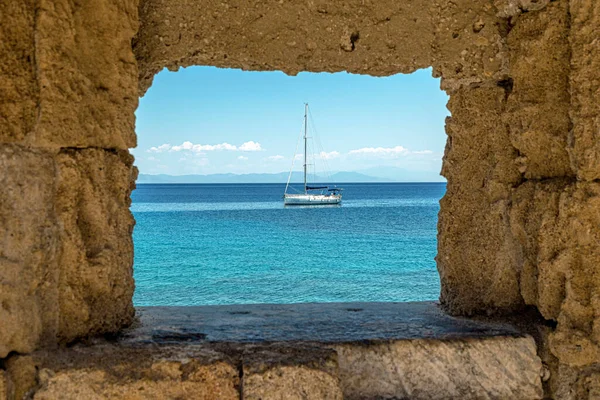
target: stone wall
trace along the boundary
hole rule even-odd
[[[130,41],[137,29],[137,1],[97,0],[76,4],[69,0],[2,2],[0,9],[3,20],[0,28],[0,180],[0,359],[12,352],[27,353],[38,347],[67,342],[92,334],[116,331],[132,322],[133,317],[132,242],[131,235],[134,222],[129,209],[131,192],[137,174],[127,148],[135,146],[134,113],[137,103],[137,68]]]
[[[410,72],[430,66],[451,98],[447,126],[448,139],[442,171],[449,183],[440,211],[437,262],[442,284],[441,303],[450,313],[469,316],[516,313],[530,305],[554,326],[540,342],[546,363],[553,372],[548,385],[560,398],[571,398],[600,379],[600,81],[600,5],[591,0],[463,0],[347,1],[342,4],[325,0],[298,2],[142,0],[97,0],[76,3],[65,0],[30,0],[0,3],[0,15],[6,16],[0,26],[0,219],[0,321],[0,358],[104,332],[115,332],[132,321],[132,219],[129,196],[137,173],[127,149],[135,146],[134,111],[157,71],[195,65],[208,65],[256,70],[352,72],[379,76]]]

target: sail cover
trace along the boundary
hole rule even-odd
[[[315,190],[326,189],[329,187],[327,186],[306,186],[306,190]]]

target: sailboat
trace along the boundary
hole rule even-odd
[[[288,206],[295,205],[309,206],[328,205],[340,205],[342,201],[342,188],[331,188],[328,186],[321,186],[309,185],[307,181],[307,152],[308,147],[307,142],[308,138],[307,134],[308,128],[308,103],[305,103],[304,120],[304,154],[303,161],[304,191],[299,193],[288,193],[293,169],[293,161],[292,162],[292,169],[290,172],[284,193],[284,205]],[[293,159],[297,158],[295,153]]]

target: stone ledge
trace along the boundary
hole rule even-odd
[[[33,354],[36,376],[37,385],[33,390],[35,399],[117,398],[148,399],[240,399],[336,399],[363,399],[386,398],[413,399],[542,399],[541,366],[534,340],[509,324],[459,319],[442,314],[435,303],[347,303],[341,304],[257,305],[186,307],[151,307],[138,309],[138,324],[116,338],[95,339],[56,351],[41,351]],[[21,392],[33,393],[30,388],[17,388]]]
[[[326,343],[362,342],[366,340],[391,340],[428,339],[443,340],[500,336],[522,336],[521,331],[507,323],[477,321],[472,319],[452,317],[444,313],[435,302],[405,302],[401,303],[328,303],[272,304],[180,307],[140,307],[136,308],[137,322],[131,329],[124,331],[120,340],[130,343],[151,341],[156,343],[189,341],[200,342],[275,342],[306,341]]]

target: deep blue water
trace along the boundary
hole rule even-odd
[[[133,195],[132,210],[137,222],[134,232],[135,257],[134,272],[136,283],[135,306],[368,301],[409,301],[436,300],[439,295],[439,277],[435,265],[438,204],[445,191],[444,183],[408,184],[374,183],[370,184],[344,184],[344,198],[342,207],[284,208],[282,202],[283,184],[139,184]]]

